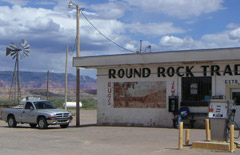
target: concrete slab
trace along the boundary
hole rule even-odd
[[[224,142],[210,141],[194,141],[196,142],[192,142],[192,148],[197,149],[203,149],[218,150],[229,150],[230,148],[230,144],[228,142]],[[236,144],[235,147],[236,149]]]
[[[27,124],[20,124],[15,128],[11,128],[7,127],[7,123],[0,121],[0,155],[12,154],[23,155],[49,155],[47,154],[56,155],[122,155],[205,155],[203,154],[212,155],[226,154],[230,152],[226,150],[193,149],[189,146],[184,146],[182,150],[178,150],[178,144],[179,130],[171,128],[122,127],[97,126],[96,121],[97,111],[92,111],[82,110],[80,113],[81,116],[80,121],[81,127],[75,127],[75,118],[68,128],[63,129],[58,126],[49,126],[49,129],[45,130],[40,130],[36,128],[32,128]],[[203,140],[205,137],[205,130],[199,129],[191,129],[190,134],[190,138],[189,145],[193,142]],[[235,149],[235,154],[240,154],[240,149]]]

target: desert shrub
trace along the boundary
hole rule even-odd
[[[81,100],[82,105],[83,103],[82,109],[91,110],[97,109],[97,101],[95,99],[89,98],[84,99],[86,98],[82,99]],[[58,108],[63,108],[64,99],[62,98],[51,98],[48,100]]]
[[[87,99],[82,99],[81,102],[83,104],[82,108],[88,110],[92,110],[97,109],[97,101],[94,99],[91,98]]]
[[[16,101],[6,100],[0,100],[0,105],[14,105],[18,103]]]

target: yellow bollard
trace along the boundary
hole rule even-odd
[[[205,121],[206,135],[206,140],[209,141],[211,140],[210,135],[209,121],[209,119],[206,119]]]
[[[230,127],[230,151],[231,153],[234,152],[234,127],[233,123]]]
[[[185,133],[185,145],[189,145],[190,134],[190,130],[188,128]]]
[[[181,150],[183,147],[183,122],[180,122],[179,125],[179,149]]]

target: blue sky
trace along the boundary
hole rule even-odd
[[[151,45],[153,52],[177,50],[202,49],[215,48],[240,47],[240,19],[239,12],[240,0],[140,0],[73,0],[73,3],[78,4],[84,9],[84,13],[91,22],[104,34],[109,38],[123,47],[134,52],[139,50],[139,40],[143,40],[143,51],[147,46]],[[63,73],[65,70],[65,49],[67,44],[71,47],[69,57],[69,73],[75,74],[75,68],[72,67],[72,57],[76,56],[74,49],[76,34],[75,18],[76,9],[68,9],[68,0],[0,0],[0,71],[13,70],[14,62],[10,57],[5,57],[5,49],[12,42],[19,45],[22,39],[27,40],[31,46],[31,51],[30,56],[19,61],[21,70],[26,71],[45,72],[49,70],[53,72]],[[132,53],[120,48],[111,43],[101,36],[81,15],[80,20],[81,56],[92,56],[114,54]],[[95,77],[97,71],[81,69],[81,74]]]

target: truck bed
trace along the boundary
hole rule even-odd
[[[2,120],[7,121],[8,118],[6,117],[10,114],[12,114],[16,117],[15,118],[17,122],[21,116],[21,114],[23,110],[23,108],[17,107],[16,108],[12,108],[2,109]]]

